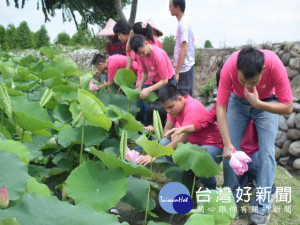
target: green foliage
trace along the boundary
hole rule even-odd
[[[197,49],[196,51],[195,58],[195,65],[197,66],[201,65],[202,60],[203,56],[203,51],[201,49]]]
[[[207,103],[207,101],[209,96],[213,96],[213,92],[216,87],[215,80],[215,79],[211,80],[208,80],[206,85],[202,86],[199,86],[198,89],[200,93],[201,96],[204,97],[205,101],[203,103],[205,106]]]
[[[173,159],[176,164],[181,168],[186,171],[191,170],[199,177],[212,177],[220,173],[221,172],[221,168],[217,165],[209,153],[207,153],[205,148],[199,147],[198,145],[194,145],[190,143],[182,144],[184,143],[179,143],[174,154],[172,156]],[[209,170],[206,169],[209,168]]]
[[[113,207],[117,204],[122,197],[126,194],[127,188],[127,178],[123,170],[119,168],[114,170],[109,170],[104,168],[102,163],[98,162],[88,161],[82,164],[77,168],[71,172],[70,176],[66,179],[66,189],[68,196],[72,197],[76,204],[87,204],[97,211],[104,212]]]
[[[39,30],[34,34],[35,40],[35,44],[36,48],[40,48],[45,46],[49,46],[50,44],[50,36],[49,38],[48,33],[44,25],[42,25],[40,29],[41,30]]]
[[[61,32],[61,34],[60,32],[55,40],[55,44],[65,45],[67,46],[71,44],[71,40],[70,36],[66,33],[65,32]]]
[[[7,39],[8,46],[8,49],[14,49],[18,47],[18,41],[17,43],[18,37],[18,35],[17,30],[13,24],[9,24],[7,27],[6,31],[6,35],[10,38]]]
[[[204,44],[204,48],[213,48],[213,47],[210,41],[208,40],[206,40]]]
[[[83,25],[79,25],[79,27],[77,31],[78,32],[74,34],[71,39],[71,44],[76,45],[76,44],[85,45],[89,45],[91,40],[91,33],[88,29],[83,27]]]
[[[8,39],[7,32],[4,27],[5,26],[0,25],[0,50],[8,50]]]
[[[56,197],[45,197],[35,194],[25,194],[25,195],[20,204],[5,210],[0,210],[0,219],[11,217],[15,218],[23,224],[28,225],[42,225],[40,224],[49,225],[53,225],[54,220],[56,225],[65,225],[69,224],[76,225],[98,225],[100,220],[104,225],[115,225],[119,224],[118,220],[115,216],[100,212],[97,212],[90,207],[86,205],[80,205],[74,206],[66,202],[59,201]]]
[[[175,36],[173,35],[169,35],[171,36],[167,36],[163,39],[162,46],[163,48],[167,53],[169,57],[173,57],[175,44]]]
[[[20,47],[20,49],[29,49],[34,47],[34,44],[32,32],[30,30],[26,21],[22,21],[17,29],[17,32],[18,34],[16,46]]]

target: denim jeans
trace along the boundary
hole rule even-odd
[[[199,147],[202,147],[207,149],[207,153],[209,153],[217,164],[221,163],[222,157],[217,157],[218,155],[222,155],[222,152],[223,150],[216,146],[210,145],[203,145]],[[203,177],[199,177],[200,181],[203,183],[206,188],[211,189],[216,189],[216,178],[214,177],[208,177],[210,178]],[[171,139],[164,138],[160,141],[160,145],[166,146],[167,145],[171,142]],[[168,156],[166,156],[162,158],[167,161],[172,161],[172,158]]]
[[[268,214],[271,208],[271,202],[267,200],[269,195],[270,195],[275,176],[276,169],[275,152],[275,139],[277,134],[279,115],[255,108],[249,104],[247,100],[239,97],[232,93],[229,102],[227,114],[228,130],[232,145],[236,147],[238,151],[241,150],[240,145],[242,139],[244,135],[245,130],[252,118],[257,130],[259,147],[257,163],[257,188],[261,186],[262,190],[256,189],[255,193],[257,194],[266,196],[265,200],[257,199],[251,204],[258,207],[258,213],[263,214]],[[224,186],[230,187],[235,197],[236,197],[236,189],[240,187],[239,178],[234,172],[232,168],[229,165],[229,159],[223,159],[224,175]],[[264,101],[268,102],[277,102],[277,99],[272,98]]]
[[[178,89],[182,96],[189,94],[191,96],[193,95],[194,77],[194,66],[192,66],[191,69],[185,72],[179,73],[179,79],[177,85]]]
[[[147,103],[145,103],[141,101],[137,101],[136,104],[138,108],[139,106],[140,110],[136,115],[136,120],[140,121],[144,126],[148,126],[149,124],[149,123],[147,120],[148,107],[150,105]],[[152,86],[149,84],[144,84],[142,88],[142,89],[145,88]]]

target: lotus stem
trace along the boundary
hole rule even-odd
[[[84,138],[84,126],[85,120],[83,120],[82,129],[81,145],[80,156],[79,165],[81,165],[82,161],[83,148]]]
[[[150,168],[151,175],[148,183],[148,194],[146,208],[144,223],[144,225],[148,224],[147,223],[147,218],[149,205],[150,195],[150,189],[152,177],[152,161],[153,157],[151,157]]]

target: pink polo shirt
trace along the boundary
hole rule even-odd
[[[141,63],[141,64],[143,71],[148,71],[150,78],[152,78],[153,82],[157,82],[164,78],[170,79],[174,76],[175,72],[173,68],[172,64],[166,52],[162,49],[156,46],[152,45],[152,52],[150,56],[148,57],[140,57]]]
[[[274,94],[276,94],[278,101],[285,104],[290,103],[293,99],[290,84],[285,68],[283,64],[275,53],[271,51],[267,50],[259,50],[264,54],[265,60],[265,70],[262,76],[260,83],[256,87],[260,99],[268,98]],[[237,59],[240,51],[236,51],[228,59],[224,65],[222,69],[221,74],[220,84],[218,90],[218,94],[217,103],[220,105],[228,105],[231,89],[236,95],[240,97],[245,98],[244,91],[244,87],[238,80]]]
[[[256,128],[254,123],[253,120],[251,120],[245,131],[245,133],[241,142],[241,150],[243,151],[250,157],[259,149],[258,144],[258,138]],[[196,121],[193,124],[195,128],[196,132],[198,132],[202,129],[207,128],[211,124],[216,122],[216,104],[214,104],[213,108],[206,114]]]
[[[167,114],[167,118],[175,123],[175,127],[182,127],[187,125],[194,124],[202,118],[208,116],[209,112],[202,104],[201,102],[193,98],[189,95],[185,95],[184,97],[186,100],[184,108],[182,112],[174,118],[171,115]],[[200,128],[193,133],[191,133],[188,139],[188,142],[199,145],[199,146],[206,145],[213,145],[223,149],[223,145],[222,140],[217,123],[213,122],[214,123],[207,123],[207,125]]]
[[[107,68],[108,74],[108,81],[113,81],[115,75],[118,70],[118,69],[122,68],[126,68],[127,61],[127,57],[123,55],[117,54],[116,54],[108,57],[108,70]],[[131,66],[131,70],[136,73],[137,69],[137,63],[134,61],[133,61]]]

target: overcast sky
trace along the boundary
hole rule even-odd
[[[214,47],[231,47],[246,44],[260,44],[269,41],[275,42],[290,41],[300,41],[300,0],[186,0],[186,10],[185,14],[189,17],[194,32],[196,47],[203,47],[205,40],[210,40]],[[141,21],[145,20],[149,17],[153,19],[157,27],[161,29],[165,35],[175,34],[177,25],[177,19],[171,16],[168,8],[169,0],[139,0],[136,21]],[[0,24],[6,27],[9,23],[13,23],[17,27],[21,21],[26,20],[31,30],[36,32],[44,23],[44,16],[41,10],[36,11],[36,0],[25,1],[25,9],[14,9],[14,0],[10,0],[12,6],[6,7],[6,1],[2,0],[0,4]],[[62,16],[60,11],[56,11],[56,16],[45,24],[50,36],[52,40],[56,37],[58,33],[64,31],[72,35],[76,32],[74,22],[62,22]],[[130,6],[124,9],[125,16],[129,17]],[[96,32],[98,28],[94,26]]]

